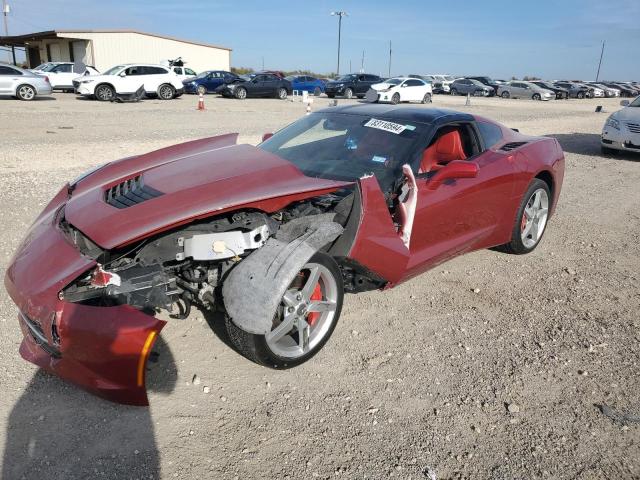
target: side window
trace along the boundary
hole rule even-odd
[[[173,70],[176,74],[181,75],[183,74],[183,69],[180,67],[173,67]]]
[[[184,68],[184,71],[186,75],[196,75],[196,72],[188,68]]]
[[[407,86],[424,86],[424,82],[421,81],[416,79],[410,79],[405,82]]]
[[[134,67],[130,67],[125,70],[125,74],[128,76],[131,76],[142,75],[142,67],[140,67],[132,66]]]
[[[364,75],[359,75],[357,78],[358,81],[363,81],[367,80],[367,77]]]
[[[490,123],[484,122],[477,122],[477,126],[484,141],[485,149],[489,149],[496,144],[502,139],[502,130],[496,125]]]
[[[169,72],[163,68],[159,67],[148,66],[144,67],[140,67],[144,69],[144,73],[142,74],[150,75],[165,74]]]
[[[71,73],[72,71],[72,65],[68,64],[63,64],[56,66],[53,70],[53,72],[58,73]]]
[[[212,72],[209,74],[209,78],[220,78],[220,73],[218,72]]]
[[[9,67],[0,65],[0,75],[12,75],[10,76],[22,75],[22,72],[19,71]]]

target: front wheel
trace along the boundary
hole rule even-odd
[[[116,93],[114,88],[112,86],[105,84],[97,86],[94,92],[96,99],[100,101],[114,101]]]
[[[235,90],[234,94],[235,98],[242,100],[246,99],[247,95],[247,90],[243,87],[237,87]]]
[[[430,93],[426,93],[423,98],[421,103],[425,104],[433,102],[432,101],[432,96]]]
[[[322,92],[320,87],[315,87],[313,92],[314,96],[318,97],[320,96]]]
[[[508,253],[519,254],[524,254],[529,253],[535,249],[539,243],[544,233],[547,223],[550,205],[551,205],[551,194],[548,184],[536,177],[530,184],[521,202],[512,231],[512,236],[510,242],[502,246],[502,249]]]
[[[28,84],[24,84],[19,86],[16,90],[16,96],[19,100],[26,101],[30,101],[34,99],[36,95],[36,91],[34,87]]]
[[[399,102],[400,104],[400,95],[399,93],[395,93],[392,97],[391,99],[391,103],[395,105],[397,105]]]
[[[585,93],[583,92],[578,92],[576,96],[578,99],[582,99],[585,98]]]
[[[541,98],[540,94],[536,93],[534,95],[533,93],[532,100],[538,101],[542,99]]]
[[[350,99],[353,98],[353,90],[350,88],[346,88],[344,92],[344,96],[346,99]]]
[[[257,335],[248,333],[238,327],[227,316],[226,327],[230,340],[239,352],[254,362],[274,368],[289,368],[303,363],[311,358],[326,344],[337,324],[341,311],[343,299],[343,287],[342,276],[338,266],[331,256],[318,252],[305,264],[285,293],[275,314],[271,331],[265,335]]]
[[[457,95],[458,93],[456,89],[454,88],[453,87],[450,91],[450,95]]]
[[[501,95],[501,97],[506,99],[510,97],[510,93],[507,91],[503,91]]]

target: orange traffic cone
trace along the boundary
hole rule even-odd
[[[197,110],[202,111],[206,110],[205,109],[204,100],[204,95],[201,93],[200,92],[197,108]]]

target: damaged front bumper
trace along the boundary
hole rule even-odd
[[[48,371],[108,400],[131,405],[148,405],[145,385],[145,375],[147,358],[156,339],[165,322],[143,313],[127,305],[108,307],[85,305],[67,302],[60,298],[60,291],[71,282],[95,266],[94,260],[84,256],[67,240],[57,226],[57,216],[67,197],[67,188],[63,188],[30,229],[11,262],[5,277],[5,287],[19,309],[19,321],[24,337],[20,347],[22,357]]]

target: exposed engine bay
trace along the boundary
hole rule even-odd
[[[222,285],[234,268],[258,249],[292,242],[295,238],[303,238],[312,226],[321,225],[321,230],[330,234],[317,234],[318,248],[329,249],[340,234],[357,230],[358,218],[351,218],[357,190],[353,186],[292,204],[270,215],[259,211],[239,211],[195,223],[139,242],[122,250],[108,251],[101,249],[63,219],[60,225],[65,234],[83,254],[94,259],[99,264],[94,270],[78,279],[59,293],[62,300],[96,306],[109,306],[127,304],[151,314],[163,309],[168,310],[173,318],[187,318],[193,305],[209,310],[216,310],[224,306],[222,300]],[[341,266],[347,292],[381,288],[385,281],[346,261]],[[337,245],[332,254],[338,257],[346,255],[345,247],[349,243],[343,241],[343,246]],[[359,216],[359,210],[353,216]]]

